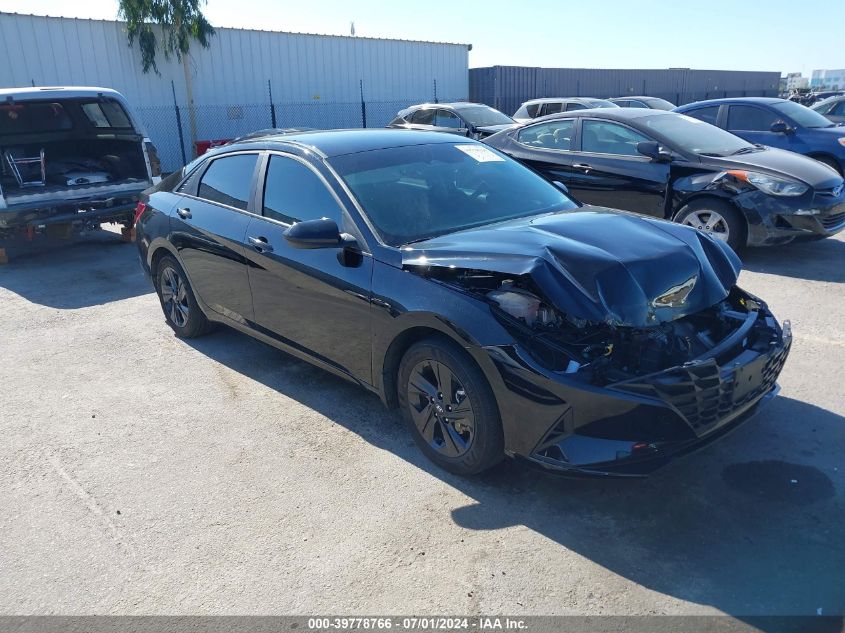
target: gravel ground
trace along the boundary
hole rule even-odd
[[[227,328],[191,343],[175,339],[137,262],[136,249],[107,231],[49,251],[21,256],[0,269],[0,386],[0,614],[289,614],[323,613],[702,614],[845,614],[845,503],[845,401],[843,397],[845,241],[838,239],[749,252],[740,284],[766,299],[780,318],[792,318],[796,342],[781,379],[782,394],[738,432],[642,481],[574,480],[545,476],[508,461],[481,478],[462,479],[440,471],[419,455],[395,414],[385,410],[375,396]]]

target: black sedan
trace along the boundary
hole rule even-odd
[[[420,104],[401,110],[393,120],[388,124],[387,128],[427,131],[433,131],[456,134],[476,139],[484,138],[515,125],[515,121],[499,111],[484,104],[461,102],[454,103]]]
[[[792,339],[786,322],[782,329],[763,301],[736,287],[740,261],[724,243],[684,226],[575,203],[559,189],[519,163],[475,141],[438,133],[357,130],[305,133],[256,139],[213,150],[149,194],[138,207],[137,234],[141,261],[157,292],[168,324],[182,338],[207,333],[215,323],[225,324],[350,380],[379,395],[386,404],[399,407],[419,448],[441,467],[460,474],[478,473],[510,454],[557,472],[643,474],[676,456],[699,447],[738,425],[773,395]]]
[[[484,141],[539,171],[549,179],[563,183],[578,201],[621,209],[672,220],[703,230],[735,248],[785,243],[797,238],[829,237],[845,228],[845,189],[842,177],[828,166],[799,154],[753,144],[698,119],[658,110],[619,108],[568,113],[540,119],[533,123],[492,136]]]

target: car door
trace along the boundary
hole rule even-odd
[[[832,121],[836,123],[845,123],[845,98],[833,104],[833,106],[830,110],[825,116]]]
[[[579,133],[579,149],[572,152],[573,165],[570,179],[566,184],[574,197],[584,203],[632,211],[663,218],[669,175],[669,165],[641,155],[637,150],[637,143],[654,140],[631,128],[613,121],[582,118]]]
[[[772,110],[755,105],[739,104],[729,104],[725,128],[730,132],[750,142],[785,149],[791,149],[791,135],[772,132],[771,127],[773,123],[784,120],[782,116]]]
[[[571,176],[573,160],[572,151],[576,119],[560,119],[552,121],[527,126],[515,131],[511,137],[513,141],[506,150],[510,155],[531,167],[553,181],[560,181],[568,186]]]
[[[210,160],[185,182],[179,192],[179,199],[171,219],[172,242],[176,247],[194,291],[204,304],[216,312],[238,321],[252,319],[252,299],[249,287],[244,242],[250,217],[248,211],[253,189],[259,156],[259,152],[239,152],[221,156]]]
[[[464,136],[469,135],[469,125],[454,112],[446,109],[437,109],[435,115],[434,122],[435,130],[442,132],[452,133]]]
[[[360,238],[361,253],[346,253],[338,248],[302,249],[293,247],[283,235],[286,228],[298,221],[328,218],[335,220],[342,231],[357,235],[357,229],[328,183],[329,172],[323,173],[303,159],[286,154],[269,153],[263,168],[262,184],[256,192],[256,212],[247,229],[247,256],[255,323],[258,330],[288,346],[312,356],[364,382],[371,383],[371,347],[369,302],[373,261]]]

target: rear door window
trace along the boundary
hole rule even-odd
[[[560,102],[551,102],[549,103],[543,103],[541,111],[541,116],[544,116],[561,112],[563,109],[563,104]]]
[[[727,129],[733,131],[769,131],[773,123],[782,119],[778,115],[765,109],[753,106],[739,105],[731,105],[729,111]]]
[[[197,196],[208,201],[232,207],[243,210],[247,210],[258,154],[238,154],[214,159],[203,174],[199,184]]]
[[[564,150],[571,150],[574,127],[574,119],[565,119],[556,121],[529,126],[519,131],[518,138],[519,142],[526,145],[545,149]]]
[[[414,112],[411,116],[410,121],[412,124],[429,125],[434,125],[435,111],[434,109],[424,109]]]
[[[541,104],[531,104],[526,106],[528,116],[531,118],[536,118],[538,115],[538,111]]]
[[[567,103],[566,111],[573,111],[578,110],[587,109],[587,106],[577,102],[572,102],[568,104]]]
[[[711,124],[716,126],[718,118],[720,106],[708,106],[685,112],[686,115]]]

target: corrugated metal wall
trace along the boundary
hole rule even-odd
[[[280,127],[336,127],[384,126],[402,108],[418,102],[467,100],[468,92],[468,45],[218,28],[209,48],[193,47],[190,57],[198,139],[230,138],[275,124]],[[185,82],[182,64],[157,56],[160,75],[142,73],[139,50],[129,47],[123,22],[0,13],[0,87],[63,85],[112,87],[124,94],[146,124],[151,137],[159,147],[166,169],[176,169],[185,153],[189,158]],[[173,91],[181,111],[183,139],[180,146]]]
[[[525,100],[544,97],[586,96],[603,98],[630,95],[648,95],[664,98],[679,105],[703,99],[736,96],[777,96],[780,72],[696,70],[689,69],[643,70],[613,69],[577,69],[495,66],[469,70],[470,100],[485,103],[512,115]]]

